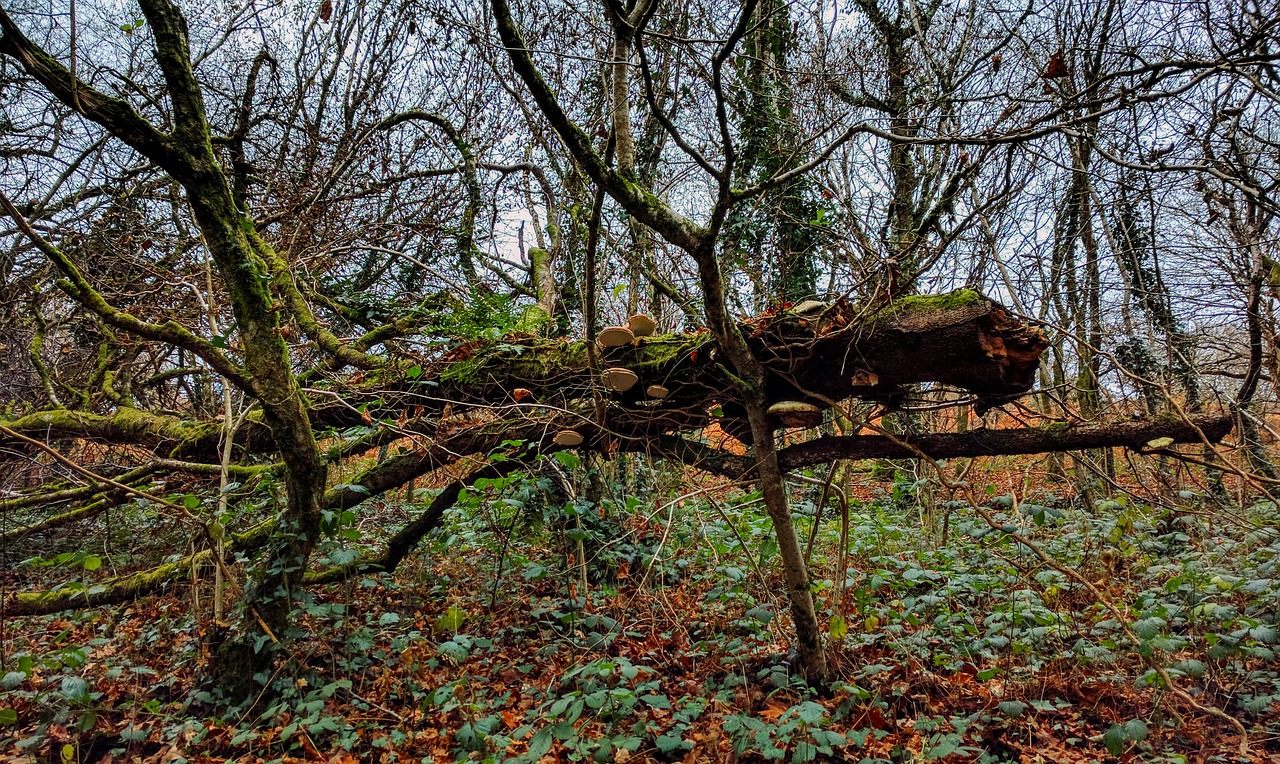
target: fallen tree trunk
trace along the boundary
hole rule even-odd
[[[585,341],[508,337],[494,341],[466,341],[435,357],[422,356],[332,381],[329,388],[315,388],[310,411],[315,428],[367,426],[380,419],[404,419],[405,410],[415,411],[404,426],[414,430],[417,418],[432,423],[448,403],[492,407],[520,402],[587,412],[597,392],[610,401],[607,425],[624,436],[647,437],[663,432],[697,430],[711,423],[710,411],[722,409],[721,424],[729,431],[745,420],[719,348],[707,332],[652,336],[602,351],[603,366],[631,370],[639,380],[628,390],[610,391],[591,370]],[[790,400],[812,403],[822,409],[847,398],[890,399],[908,384],[935,383],[976,393],[980,407],[1015,398],[1030,389],[1046,339],[1043,332],[1016,319],[998,304],[969,289],[945,295],[905,298],[874,310],[839,301],[774,312],[741,323],[742,332],[767,371],[766,394],[771,402]],[[193,420],[122,407],[109,415],[60,409],[38,412],[0,423],[31,437],[83,438],[97,442],[139,446],[176,458],[217,459],[221,420]],[[265,455],[272,448],[268,430],[254,415],[237,431],[237,445],[247,453]],[[663,388],[663,398],[649,394],[654,385]]]
[[[1159,450],[1150,443],[1163,438],[1170,439],[1168,444],[1160,445],[1217,443],[1231,432],[1235,419],[1229,413],[1191,416],[1187,421],[1166,417],[1109,423],[1053,424],[1039,428],[993,429],[981,428],[960,433],[936,433],[914,436],[859,435],[855,436],[825,436],[779,449],[779,461],[784,470],[792,471],[835,461],[890,458],[899,459],[919,458],[923,454],[934,459],[1020,455],[1113,447],[1122,447],[1140,451]],[[750,479],[754,464],[750,458],[677,437],[667,436],[653,445],[653,454],[675,459],[708,472],[735,479]]]
[[[1011,399],[1029,390],[1047,340],[1041,329],[1024,324],[999,305],[976,292],[965,290],[938,296],[905,298],[871,311],[842,300],[829,304],[813,303],[751,319],[740,324],[753,352],[766,366],[768,399],[810,401],[823,408],[851,397],[879,399],[891,396],[909,384],[934,383],[964,389],[992,402]],[[617,408],[610,422],[624,430],[642,429],[649,420],[659,429],[692,429],[705,424],[708,409],[735,401],[722,353],[708,333],[694,333],[644,338],[602,351],[603,366],[626,369],[636,374],[637,382],[627,390],[604,391]],[[460,346],[423,369],[412,383],[430,385],[434,397],[463,402],[486,403],[510,402],[517,388],[543,401],[565,405],[603,387],[590,373],[585,342],[506,339],[493,343],[476,342]],[[662,398],[648,394],[650,386],[662,386]]]
[[[961,433],[935,433],[916,437],[906,436],[889,437],[884,435],[826,436],[785,448],[779,454],[785,468],[792,470],[843,459],[898,458],[918,458],[921,453],[935,459],[1032,454],[1111,447],[1123,447],[1140,451],[1154,449],[1148,444],[1163,438],[1171,439],[1167,445],[1178,443],[1217,443],[1231,431],[1234,421],[1232,415],[1200,415],[1187,421],[1171,418],[1159,418],[1109,423],[1105,422],[1070,425],[1055,424],[1037,428],[1003,429],[976,429]]]
[[[633,370],[641,381],[630,390],[610,392],[603,428],[590,403],[602,386],[587,367],[585,343],[534,339],[465,344],[418,370],[366,373],[316,411],[316,421],[365,425],[370,433],[334,450],[334,459],[399,438],[409,446],[345,484],[329,489],[321,505],[329,509],[346,509],[447,465],[467,465],[468,476],[453,479],[421,516],[400,531],[382,553],[342,567],[309,574],[307,584],[339,580],[362,570],[391,570],[438,524],[443,513],[473,479],[519,470],[533,454],[557,449],[556,432],[573,427],[584,436],[582,448],[650,453],[735,479],[751,479],[753,460],[682,436],[716,422],[732,433],[741,407],[714,342],[704,333],[646,339],[606,351],[605,363]],[[1015,398],[1030,388],[1045,341],[1042,331],[1019,322],[1001,307],[971,291],[931,298],[907,298],[869,315],[844,302],[778,312],[744,323],[744,333],[768,370],[767,391],[769,399],[808,402],[822,408],[847,398],[890,399],[908,384],[937,383],[973,392],[979,407]],[[1215,443],[1232,430],[1230,415],[1204,415],[1185,421],[1168,418],[895,437],[882,435],[826,436],[779,450],[780,468],[790,471],[840,459],[984,457],[1110,447],[1144,450],[1174,443]],[[122,409],[108,416],[65,411],[30,414],[8,424],[40,435],[143,445],[165,454],[215,454],[221,423]],[[207,550],[150,570],[92,585],[85,589],[10,595],[0,606],[5,615],[31,615],[126,601],[160,590],[209,558]],[[248,555],[261,548],[271,531],[269,522],[232,537],[231,551]],[[243,459],[260,458],[270,442],[259,424],[238,445]],[[479,421],[437,416],[442,400],[480,407]],[[149,469],[161,467],[211,475],[215,465],[193,465],[160,458]],[[370,415],[398,414],[399,425],[377,429]],[[350,401],[376,397],[383,401],[357,412]],[[668,395],[658,399],[643,392],[648,385],[661,385]],[[60,498],[99,497],[82,487]],[[495,453],[506,459],[485,464],[473,457]],[[268,466],[232,468],[254,471]]]
[[[1183,421],[1170,418],[1004,430],[979,429],[963,433],[942,433],[897,439],[878,435],[824,437],[780,449],[779,462],[788,472],[840,459],[917,458],[923,453],[934,459],[1028,454],[1103,447],[1122,447],[1148,451],[1153,440],[1162,449],[1174,443],[1214,443],[1230,433],[1234,419],[1229,415],[1205,415]],[[417,517],[394,535],[382,552],[346,565],[308,574],[306,584],[333,583],[364,572],[393,571],[411,550],[437,527],[445,511],[454,505],[462,489],[481,478],[502,476],[526,467],[535,450],[537,433],[548,431],[543,422],[519,434],[529,437],[524,451],[478,467],[465,476],[450,482]],[[40,615],[78,608],[122,603],[157,592],[189,576],[192,569],[210,560],[209,549],[157,567],[84,588],[17,593],[0,602],[0,616]],[[328,490],[324,502],[326,509],[347,509],[452,462],[447,455],[501,448],[508,430],[492,424],[456,435],[440,443],[389,460],[364,472],[350,483]],[[672,458],[708,472],[736,479],[750,479],[754,463],[748,458],[670,435],[649,445],[656,455]],[[268,538],[273,526],[268,521],[232,538],[227,551],[229,557],[258,551]],[[1159,438],[1173,439],[1168,445],[1157,442]],[[637,440],[629,450],[642,450]]]

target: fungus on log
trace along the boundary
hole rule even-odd
[[[614,376],[604,408],[597,411],[593,390],[601,379],[592,368],[586,342],[516,336],[494,341],[467,340],[435,356],[410,357],[400,366],[346,380],[332,398],[313,396],[312,421],[318,427],[368,427],[363,417],[401,421],[403,429],[434,439],[456,435],[460,424],[441,423],[443,401],[494,407],[484,426],[511,430],[540,421],[551,432],[579,427],[585,419],[623,439],[625,448],[641,448],[673,433],[695,432],[717,421],[725,432],[749,440],[744,412],[715,343],[706,332],[658,335],[608,351]],[[1021,322],[1002,307],[976,292],[964,290],[943,296],[907,297],[873,310],[840,300],[798,313],[793,309],[772,312],[741,324],[751,347],[769,371],[766,391],[771,402],[794,401],[822,409],[845,399],[890,400],[910,384],[935,383],[971,393],[979,409],[1014,399],[1030,389],[1047,341],[1041,329]],[[124,409],[109,415],[61,411],[36,412],[2,423],[16,431],[43,438],[79,438],[140,446],[167,456],[216,458],[221,427],[219,421],[186,421],[163,414]],[[922,442],[931,456],[1018,453],[1129,444],[1130,431],[1102,430],[1081,441],[1053,431],[1006,434],[934,435],[942,440]],[[850,458],[910,456],[912,452],[873,435],[850,441],[820,440],[828,456]],[[264,429],[252,414],[237,433],[237,451],[246,455],[270,453]],[[1161,436],[1187,443],[1190,436],[1172,422],[1143,423],[1144,443]],[[501,412],[518,394],[540,405],[521,409],[522,424],[504,423]],[[1209,440],[1221,439],[1222,426],[1213,415],[1205,415]],[[363,447],[378,444],[376,431]]]
[[[996,303],[971,289],[938,296],[903,298],[875,309],[842,300],[769,313],[741,324],[752,349],[770,371],[766,391],[770,402],[798,401],[826,409],[830,403],[855,397],[871,400],[892,399],[907,384],[936,383],[975,393],[980,408],[1011,400],[1030,389],[1046,340],[1042,330],[1022,323]],[[428,431],[447,403],[506,406],[516,397],[582,413],[592,407],[595,378],[586,341],[517,336],[460,342],[446,351],[409,357],[400,364],[334,382],[334,394],[312,396],[311,420],[316,427],[367,427],[365,419],[400,419],[410,404]],[[631,342],[628,327],[614,327],[611,342],[628,341],[608,350],[610,366],[629,370],[646,384],[608,385],[613,392],[604,425],[626,436],[643,438],[675,430],[694,430],[712,423],[708,412],[723,409],[725,431],[746,433],[732,422],[742,416],[735,389],[714,341],[706,331],[650,336],[642,343]],[[82,437],[154,448],[174,457],[216,460],[221,429],[219,421],[188,421],[157,413],[124,408],[111,415],[61,411],[38,412],[2,423],[32,437]],[[237,444],[247,452],[262,453],[270,448],[265,428],[253,414],[237,434]],[[653,384],[666,390],[663,398],[648,394]]]
[[[623,393],[631,389],[635,385],[638,380],[638,376],[629,369],[618,367],[614,367],[605,370],[603,374],[603,381],[606,388],[614,392]]]
[[[560,430],[554,437],[553,442],[557,445],[567,447],[573,447],[581,445],[585,439],[578,431],[570,429]]]
[[[841,299],[812,312],[776,311],[741,324],[753,351],[769,369],[768,394],[770,401],[795,400],[826,407],[822,399],[885,398],[907,385],[932,382],[970,391],[988,404],[1006,401],[1029,390],[1047,342],[1042,330],[1019,321],[1004,308],[976,292],[965,290],[939,296],[903,298],[874,310]],[[504,401],[515,386],[531,390],[539,399],[564,403],[591,398],[591,372],[584,342],[535,338],[504,338],[495,342],[469,342],[438,358],[413,359],[423,374],[400,384],[415,389],[430,383],[435,398],[475,403]],[[669,393],[660,406],[644,405],[646,386],[639,386],[617,398],[634,416],[651,417],[666,411],[709,409],[734,398],[734,389],[715,343],[707,332],[654,335],[642,343],[629,343],[610,348],[610,365],[628,368],[644,380],[660,380]],[[369,398],[383,395],[394,380],[377,380]]]
[[[635,337],[647,337],[653,335],[657,327],[655,321],[647,315],[641,314],[631,316],[628,320],[627,326]]]
[[[779,401],[770,406],[767,413],[776,425],[783,428],[810,428],[819,426],[822,422],[822,410],[816,405],[804,402],[794,401]]]
[[[599,334],[597,340],[600,346],[606,348],[613,348],[626,346],[632,342],[635,336],[631,328],[623,326],[612,326],[604,328]]]
[[[646,396],[653,399],[662,399],[667,397],[670,392],[668,388],[660,384],[651,384],[646,389]]]

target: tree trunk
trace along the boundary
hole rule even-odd
[[[236,699],[251,697],[253,674],[269,663],[271,653],[262,646],[286,636],[293,591],[301,577],[314,544],[326,476],[303,398],[291,367],[287,345],[280,333],[280,308],[271,292],[274,259],[256,250],[253,226],[236,204],[230,182],[215,156],[202,92],[192,68],[185,17],[170,0],[140,0],[141,9],[154,36],[155,58],[166,82],[172,114],[172,131],[161,132],[130,108],[125,101],[112,98],[79,81],[57,61],[26,39],[4,12],[0,9],[0,52],[13,57],[57,99],[96,122],[168,173],[186,192],[189,206],[210,256],[226,287],[242,346],[245,368],[241,369],[210,345],[176,324],[149,325],[115,309],[103,300],[65,255],[46,243],[40,248],[70,277],[69,294],[103,316],[146,336],[159,335],[174,345],[196,350],[232,382],[259,400],[275,447],[283,461],[287,503],[278,518],[270,554],[247,591],[239,634],[216,652],[212,667],[212,678]]]

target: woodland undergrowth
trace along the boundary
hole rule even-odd
[[[1092,503],[1045,491],[1009,493],[1018,473],[987,473],[986,520],[965,501],[945,501],[924,481],[905,476],[892,483],[850,482],[847,519],[836,502],[822,502],[822,474],[793,488],[793,508],[809,546],[835,681],[816,691],[791,674],[786,603],[768,519],[756,496],[730,486],[651,474],[643,464],[605,470],[599,503],[566,496],[544,475],[584,467],[568,454],[542,471],[477,484],[447,516],[446,526],[393,575],[369,575],[313,590],[296,638],[252,704],[229,707],[198,680],[218,629],[210,615],[210,570],[166,594],[122,607],[3,622],[0,751],[4,761],[793,761],[1238,761],[1239,734],[1225,720],[1190,708],[1168,689],[1157,667],[1202,705],[1222,710],[1245,725],[1254,762],[1280,756],[1280,665],[1275,658],[1280,587],[1280,515],[1271,501],[1239,507],[1193,491],[1147,501],[1121,491]],[[137,534],[140,517],[106,518],[89,536],[49,538],[39,548],[65,550],[5,568],[6,589],[73,572],[80,586],[160,554],[171,527]],[[321,562],[344,565],[415,513],[433,492],[423,490],[333,517]],[[1094,584],[1129,620],[1123,625],[1083,584],[1048,566],[1015,540],[1015,532]]]

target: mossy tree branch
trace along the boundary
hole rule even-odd
[[[194,353],[239,388],[253,394],[254,390],[253,382],[242,369],[210,342],[174,321],[158,324],[146,322],[111,305],[91,284],[71,258],[36,232],[8,198],[0,191],[0,205],[19,229],[67,278],[58,282],[59,289],[110,325],[139,337],[165,343]]]
[[[93,120],[164,170],[186,193],[188,206],[228,295],[243,346],[244,372],[224,362],[214,368],[259,400],[272,439],[283,460],[287,500],[271,539],[271,562],[263,567],[246,593],[246,616],[239,637],[224,643],[213,672],[229,693],[247,695],[256,691],[249,676],[271,656],[252,648],[252,632],[284,633],[293,607],[290,592],[304,568],[319,533],[320,507],[327,471],[317,448],[305,401],[294,375],[269,286],[273,272],[252,244],[253,223],[244,217],[213,148],[202,91],[192,68],[186,21],[177,6],[168,0],[140,0],[140,7],[154,38],[154,55],[169,89],[173,126],[170,134],[159,131],[125,104],[107,97],[75,81],[68,70],[24,37],[6,13],[0,12],[0,52],[13,58],[55,98]],[[164,339],[182,347],[199,347],[211,364],[220,359],[186,330],[168,325],[157,329],[101,303],[95,311],[121,328],[151,339]],[[71,289],[82,302],[100,298],[82,278]],[[60,252],[50,246],[44,253],[57,261]]]
[[[688,251],[713,243],[714,238],[709,231],[676,212],[654,195],[609,166],[592,145],[591,139],[564,111],[551,88],[533,61],[507,0],[491,0],[500,39],[505,47],[515,69],[543,114],[587,175],[604,189],[631,215],[652,228],[673,244]]]
[[[457,434],[431,448],[393,458],[356,476],[349,484],[326,491],[321,506],[331,510],[348,509],[421,476],[460,462],[458,454],[493,453],[511,439],[512,430],[505,427],[487,427]],[[155,593],[190,576],[192,569],[213,560],[211,550],[204,549],[182,558],[147,570],[83,586],[65,587],[48,591],[16,593],[0,601],[0,617],[40,615],[78,608],[117,604]],[[391,539],[383,553],[340,568],[320,572],[303,579],[301,570],[297,583],[320,583],[341,580],[362,570],[393,570],[425,536],[437,527],[444,511],[455,504],[462,489],[481,478],[503,476],[524,468],[538,449],[533,446],[520,453],[512,452],[485,462],[464,478],[448,484],[419,517],[404,527]],[[280,530],[280,518],[264,522],[229,538],[225,551],[227,561],[238,555],[250,556],[266,547]],[[521,433],[535,439],[545,426],[531,426]]]

